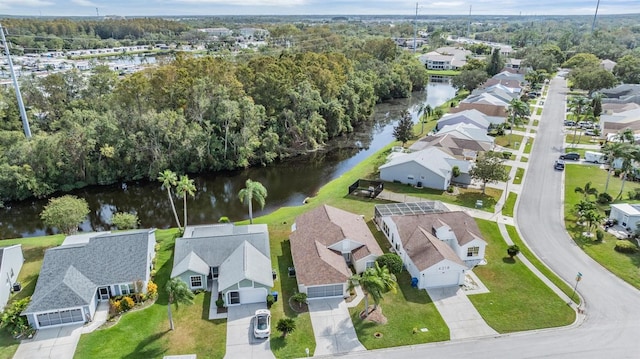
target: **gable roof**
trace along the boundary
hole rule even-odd
[[[266,257],[263,253],[247,241],[244,241],[231,253],[219,267],[219,273],[218,282],[219,290],[223,291],[245,279],[253,281],[269,287],[273,287],[273,281],[271,263],[270,258]]]
[[[193,252],[189,252],[181,261],[174,265],[171,275],[172,278],[177,276],[188,271],[190,271],[204,275],[208,275],[210,268],[208,264],[201,258]]]
[[[404,249],[411,260],[418,270],[422,271],[435,265],[446,259],[465,267],[466,266],[449,246],[421,227],[414,227],[412,231],[407,228],[399,235]]]
[[[455,158],[436,147],[428,147],[423,150],[406,154],[403,156],[399,156],[395,157],[385,164],[378,168],[381,170],[400,165],[410,162],[414,162],[419,165],[444,178],[447,178],[450,174],[452,167],[446,159],[453,159]]]
[[[475,109],[467,110],[455,113],[447,114],[437,121],[437,127],[443,126],[447,124],[458,123],[462,122],[463,123],[473,124],[480,128],[488,129],[490,122],[486,119],[486,115]]]
[[[307,286],[312,285],[318,285],[344,282],[351,276],[351,272],[347,265],[341,252],[336,251],[328,248],[347,239],[362,245],[352,251],[353,259],[358,260],[369,255],[379,256],[383,253],[369,229],[365,221],[361,216],[327,205],[321,205],[297,217],[295,223],[295,229],[290,236],[291,251],[299,283]]]
[[[494,138],[487,135],[486,131],[473,125],[469,124],[457,124],[455,125],[447,125],[438,131],[437,135],[451,134],[453,136],[459,138],[463,138],[476,141],[484,142],[494,144]]]
[[[420,139],[409,147],[409,151],[418,151],[430,146],[434,146],[442,148],[450,154],[454,156],[467,156],[467,151],[484,152],[491,150],[491,145],[486,142],[478,141],[471,139],[455,137],[452,133],[444,133],[446,134],[431,136],[427,136]]]
[[[64,245],[46,250],[42,266],[33,296],[29,305],[23,313],[29,313],[88,305],[95,294],[97,287],[122,283],[130,283],[140,280],[146,280],[149,271],[148,264],[148,256],[150,243],[149,238],[155,230],[148,229],[123,232],[102,234],[90,238],[88,242],[75,245]]]
[[[448,226],[453,231],[459,245],[462,246],[474,240],[478,239],[483,241],[479,228],[473,218],[465,212],[461,211],[454,211],[450,212],[396,216],[391,217],[398,229],[400,237],[411,235],[417,226],[428,230],[440,228],[444,225]]]

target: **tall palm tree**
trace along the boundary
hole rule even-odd
[[[166,289],[168,296],[168,314],[170,325],[170,330],[174,330],[174,325],[172,315],[171,304],[175,304],[177,310],[181,304],[189,305],[193,303],[194,295],[192,291],[188,287],[186,283],[176,277],[171,279],[167,282]]]
[[[621,158],[627,150],[629,145],[621,142],[610,142],[605,145],[602,150],[606,157],[606,163],[608,167],[607,179],[605,186],[604,193],[607,193],[608,189],[609,182],[612,171],[614,170],[613,165],[617,158]]]
[[[616,200],[619,200],[622,196],[624,189],[625,184],[629,173],[631,173],[634,168],[633,163],[637,159],[640,152],[637,147],[638,146],[630,145],[626,147],[629,149],[622,154],[622,168],[621,166],[622,174],[622,182],[621,186],[620,191],[616,197]]]
[[[261,207],[261,209],[264,208],[265,202],[266,202],[267,192],[266,188],[259,182],[248,179],[245,184],[246,187],[240,190],[238,194],[241,203],[248,205],[249,211],[250,223],[253,223],[252,203],[254,199],[255,199]]]
[[[178,227],[181,231],[182,229],[172,197],[171,188],[177,184],[177,175],[172,171],[167,169],[159,173],[157,180],[162,182],[162,188],[167,190],[169,201]]]
[[[369,315],[369,310],[368,299],[370,295],[374,303],[373,311],[375,310],[382,299],[384,293],[391,290],[394,294],[397,290],[397,284],[395,276],[390,272],[386,266],[380,267],[376,261],[375,263],[375,267],[366,269],[361,275],[354,275],[349,278],[349,290],[359,285],[361,287],[364,294],[365,304],[365,317]]]
[[[508,109],[509,117],[511,124],[511,135],[513,132],[513,128],[529,115],[529,108],[526,103],[518,98],[513,98],[509,103]],[[511,143],[511,136],[509,136],[509,146]]]
[[[587,226],[587,232],[590,236],[592,228],[604,219],[604,215],[602,214],[597,210],[589,210],[585,212],[584,212],[581,217],[586,222]]]
[[[571,110],[575,117],[576,125],[581,119],[582,115],[590,104],[588,99],[584,96],[577,96],[569,99],[569,106]],[[578,125],[574,126],[574,134],[572,143],[576,144],[575,143]]]
[[[187,225],[187,196],[195,197],[196,188],[194,182],[194,180],[190,179],[186,174],[180,177],[178,184],[177,182],[176,191],[179,198],[183,198],[184,223],[185,229]]]
[[[583,194],[584,200],[589,200],[589,196],[591,195],[596,196],[598,195],[598,190],[594,187],[591,186],[591,182],[587,182],[584,186],[585,187],[575,187],[574,192]]]

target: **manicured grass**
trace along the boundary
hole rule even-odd
[[[539,120],[534,120],[533,122],[533,126],[538,127],[539,125]]]
[[[514,176],[513,183],[516,184],[521,184],[522,180],[523,180],[525,171],[524,168],[517,168],[516,171],[515,178]]]
[[[459,75],[461,71],[453,70],[427,70],[427,74],[432,75],[452,76],[454,76]]]
[[[188,354],[193,353],[206,358],[223,358],[226,350],[226,320],[208,321],[210,292],[197,294],[193,305],[189,306],[173,307],[175,330],[170,332],[167,314],[167,295],[164,289],[171,272],[174,243],[177,229],[156,231],[156,237],[160,247],[157,254],[157,274],[155,280],[158,285],[158,298],[154,304],[145,309],[124,314],[116,325],[109,328],[82,335],[75,354],[74,358],[155,358],[167,355]]]
[[[544,108],[540,107],[536,109],[536,115],[540,116],[542,113],[543,109]]]
[[[513,167],[509,165],[504,165],[505,171],[508,175],[510,173]]]
[[[410,275],[405,271],[398,275],[398,290],[395,294],[391,292],[385,293],[380,305],[383,313],[388,319],[387,324],[379,324],[366,320],[360,319],[359,315],[364,309],[364,300],[357,306],[349,309],[359,341],[369,350],[397,346],[411,345],[448,340],[450,336],[449,329],[425,290],[414,288],[410,286]],[[382,338],[375,338],[374,333],[382,333]],[[428,332],[421,332],[420,328],[427,328]],[[373,301],[369,300],[369,305],[373,305]]]
[[[582,198],[582,194],[574,192],[575,187],[583,187],[588,182],[600,192],[604,191],[607,175],[607,171],[595,166],[570,165],[565,166],[565,223],[568,233],[581,248],[591,257],[613,273],[635,287],[640,289],[640,277],[638,273],[640,266],[640,253],[632,254],[619,253],[614,250],[617,239],[612,235],[605,232],[605,239],[601,242],[595,241],[591,238],[584,238],[581,233],[586,230],[583,226],[577,225],[574,207]],[[612,175],[609,181],[608,193],[615,198],[620,191],[622,182],[619,178]],[[628,200],[628,192],[640,187],[639,182],[626,181],[621,202],[638,202]],[[605,206],[598,206],[604,215]]]
[[[508,196],[502,209],[502,215],[506,216],[513,217],[514,211],[515,203],[517,199],[517,194],[513,192],[510,192]]]
[[[476,200],[482,200],[484,205],[483,210],[491,212],[495,211],[495,205],[502,194],[502,190],[490,187],[486,187],[486,194],[483,195],[481,190],[477,189],[458,188],[460,194],[454,196],[449,194],[445,191],[425,188],[419,189],[406,185],[395,183],[385,182],[385,191],[406,194],[412,196],[433,200],[438,200],[444,202],[471,208],[475,208]]]
[[[520,249],[520,253],[526,257],[539,271],[553,283],[564,293],[569,297],[573,294],[573,288],[562,280],[536,257],[524,243],[518,233],[516,227],[509,225],[505,225],[510,238]],[[579,296],[574,296],[573,298],[577,305],[580,305],[581,301]]]
[[[517,149],[515,146],[515,142],[517,142],[519,147],[519,145],[522,141],[523,137],[522,135],[514,134],[510,134],[508,133],[503,136],[499,136],[495,138],[495,144],[504,147],[508,147]]]
[[[574,132],[570,131],[565,137],[565,143],[570,144],[586,144],[591,145],[600,143],[600,140],[596,137],[581,135],[579,130],[576,134],[575,132],[575,138],[574,136]]]
[[[509,258],[506,252],[507,246],[500,233],[496,223],[482,220],[476,220],[484,238],[488,243],[485,254],[488,264],[476,267],[474,271],[490,291],[490,293],[474,295],[470,295],[469,298],[481,315],[490,326],[500,333],[506,333],[527,330],[556,327],[571,324],[575,319],[575,312],[538,278],[529,271],[527,267],[516,259]]]
[[[520,161],[525,163],[528,162],[528,157],[526,156],[521,156]]]
[[[532,138],[528,138],[526,145],[525,143],[524,151],[522,151],[526,154],[530,154],[531,151],[533,146],[534,139]]]

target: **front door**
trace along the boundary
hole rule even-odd
[[[107,287],[101,287],[98,289],[99,295],[99,300],[101,301],[108,300],[109,298],[109,288]]]

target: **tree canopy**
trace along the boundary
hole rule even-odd
[[[83,199],[70,195],[66,195],[64,196],[55,198],[51,198],[40,215],[41,218],[47,226],[58,228],[63,234],[72,234],[76,232],[80,223],[84,220],[89,213],[88,203]]]
[[[508,180],[508,174],[504,165],[504,161],[497,153],[489,152],[477,160],[475,164],[469,172],[471,178],[481,181],[483,185],[482,188],[484,195],[487,183],[495,183]]]

